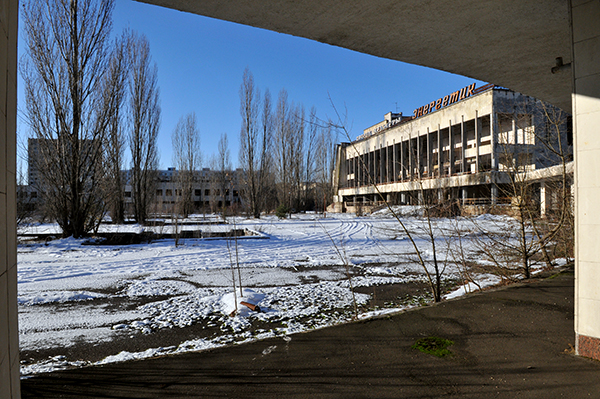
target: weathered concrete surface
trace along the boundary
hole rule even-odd
[[[562,57],[565,64],[571,63],[571,51],[569,17],[569,2],[562,0],[523,1],[519,0],[443,0],[431,1],[409,0],[380,0],[358,1],[336,0],[233,0],[224,2],[220,0],[137,0],[144,2],[311,39],[377,56],[434,68],[467,76],[505,86],[517,91],[549,102],[566,110],[571,110],[571,75],[568,69],[562,73],[552,74],[551,70],[557,57]]]
[[[561,398],[600,397],[600,362],[577,357],[572,352],[575,338],[573,330],[573,275],[569,274],[550,279],[534,281],[380,319],[354,323],[292,336],[289,343],[280,338],[205,352],[46,374],[22,381],[23,398],[104,398],[235,397],[246,398],[307,397],[440,398]],[[410,348],[419,337],[436,336],[453,340],[453,357],[439,359]]]

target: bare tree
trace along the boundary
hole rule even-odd
[[[230,204],[228,200],[231,196],[232,182],[232,174],[229,148],[227,134],[223,133],[220,138],[218,144],[218,155],[212,160],[213,169],[211,177],[211,183],[213,195],[213,205],[214,209],[220,208],[223,220],[226,220],[226,209]]]
[[[528,279],[531,275],[531,266],[534,261],[544,262],[548,268],[552,268],[552,260],[549,253],[549,248],[557,236],[569,228],[572,217],[571,197],[568,164],[572,158],[572,149],[566,136],[567,128],[567,115],[562,111],[538,101],[525,104],[513,114],[500,114],[498,124],[499,169],[508,180],[497,187],[503,196],[511,199],[511,209],[515,217],[512,223],[512,230],[487,233],[486,237],[496,244],[491,248],[485,248],[486,255],[499,267],[516,272],[517,268],[511,267],[515,263],[519,264],[520,275]],[[541,190],[551,189],[557,196],[552,210],[540,218],[542,211]],[[539,176],[538,168],[546,168],[555,164],[556,172],[546,176]],[[544,188],[539,188],[541,180],[544,184]]]
[[[266,88],[262,104],[261,125],[261,132],[259,140],[260,144],[260,153],[258,167],[258,189],[259,194],[258,199],[259,211],[270,210],[276,208],[276,194],[275,177],[273,171],[273,163],[274,161],[272,153],[273,125],[273,116],[272,103],[270,91]]]
[[[315,177],[316,182],[315,195],[315,209],[321,209],[324,213],[328,204],[331,203],[333,198],[332,173],[334,166],[334,143],[338,141],[333,135],[333,130],[330,122],[327,126],[318,128],[317,143],[315,147]]]
[[[306,125],[305,116],[305,110],[303,105],[291,106],[291,111],[289,125],[289,137],[290,141],[288,146],[289,152],[287,156],[291,196],[290,200],[296,210],[304,210],[303,195],[304,185],[306,153],[305,149],[305,129]]]
[[[126,145],[126,140],[124,130],[124,108],[127,92],[127,80],[129,65],[129,61],[127,53],[129,42],[129,34],[125,33],[120,37],[116,39],[113,52],[109,63],[105,88],[108,101],[114,102],[110,105],[113,111],[108,117],[108,133],[105,146],[105,163],[106,177],[104,197],[113,222],[118,223],[123,223],[125,219],[124,178],[122,174],[124,167],[124,156]]]
[[[180,191],[177,197],[178,207],[177,212],[186,218],[193,211],[194,205],[192,198],[194,184],[197,173],[201,169],[202,159],[200,145],[200,136],[195,113],[190,113],[179,120],[172,134],[173,160],[177,170],[177,184]]]
[[[260,218],[261,211],[265,208],[265,194],[271,167],[270,145],[272,125],[271,97],[268,89],[265,93],[261,116],[260,111],[261,102],[259,89],[254,86],[254,77],[246,67],[239,93],[240,97],[240,112],[242,119],[242,123],[240,135],[240,149],[239,158],[241,167],[244,171],[242,195],[254,218]]]
[[[434,263],[434,273],[431,273],[423,255],[423,249],[418,245],[416,240],[417,236],[414,231],[411,231],[384,195],[380,190],[364,159],[362,155],[358,155],[358,167],[362,169],[368,181],[367,182],[375,191],[377,196],[398,223],[401,232],[405,234],[411,244],[418,262],[426,276],[434,301],[439,303],[442,299],[441,284],[441,276],[444,271],[438,267],[437,259]],[[341,130],[343,135],[350,141],[353,149],[356,154],[360,154],[345,125],[345,120],[340,115],[332,101],[330,100],[338,121],[338,123],[331,126]],[[435,244],[435,237],[431,220],[431,215],[428,210],[426,213],[427,223],[425,230],[431,241],[432,247],[434,255],[436,251]],[[421,191],[423,193],[423,187],[420,183]]]
[[[290,124],[290,107],[288,103],[288,94],[286,90],[282,89],[279,94],[276,108],[274,124],[274,147],[276,155],[276,164],[279,204],[287,207],[291,207],[291,194],[292,176],[291,155],[293,151],[292,146],[292,130]]]
[[[114,0],[44,0],[27,2],[23,9],[27,48],[27,55],[22,66],[22,75],[25,83],[26,101],[26,114],[35,142],[35,165],[29,165],[36,169],[40,177],[37,188],[48,211],[57,221],[62,230],[64,236],[80,237],[85,235],[99,223],[104,209],[100,187],[103,180],[102,160],[104,143],[108,133],[109,116],[114,112],[115,103],[106,97],[114,94],[115,86],[107,82],[107,69],[110,52],[109,36],[111,31]]]
[[[130,47],[131,55],[131,72],[129,84],[129,142],[132,163],[131,174],[131,180],[134,217],[138,223],[144,224],[148,216],[148,211],[154,195],[155,176],[158,163],[157,137],[160,123],[160,115],[159,92],[157,78],[157,69],[156,64],[152,63],[149,44],[146,37],[133,35]]]
[[[259,203],[260,185],[258,180],[260,148],[259,124],[258,120],[259,114],[260,94],[258,88],[255,87],[252,74],[247,67],[244,71],[242,82],[239,92],[240,100],[240,114],[242,118],[242,124],[240,134],[240,149],[239,158],[241,167],[244,171],[243,188],[242,192],[243,196],[247,202],[251,212],[255,218],[260,218],[260,207]]]

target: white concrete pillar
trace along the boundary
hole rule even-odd
[[[600,49],[600,0],[589,1],[571,1],[573,53],[572,69],[574,85],[573,104],[573,122],[574,128],[576,207],[575,256],[576,260],[575,315],[576,349],[579,355],[593,358],[600,360],[600,209],[597,202],[600,197],[600,182],[597,177],[600,166],[600,142],[598,131],[600,124],[600,64],[598,56]]]
[[[412,144],[412,139],[410,135],[409,134],[408,147],[408,170],[409,168],[408,177],[411,180],[413,180],[414,169],[413,164],[413,156],[412,151],[413,153]]]
[[[437,158],[438,166],[438,177],[442,177],[444,175],[443,171],[442,156],[443,146],[443,142],[441,137],[440,128],[439,124],[438,123],[437,133],[438,153],[438,160]]]
[[[492,205],[496,205],[497,204],[498,194],[498,187],[494,184],[493,183],[490,190],[491,192],[491,203]]]
[[[392,174],[393,174],[391,182],[395,182],[398,180],[397,165],[396,146],[395,139],[393,140],[392,149]]]
[[[467,146],[467,139],[465,129],[464,114],[461,118],[461,125],[460,123],[461,131],[461,172],[466,174],[467,170],[466,150]]]
[[[16,399],[20,397],[20,374],[17,299],[16,210],[16,127],[17,105],[17,44],[18,0],[0,0],[0,255],[0,398]]]
[[[400,162],[399,160],[400,172],[399,170],[400,181],[404,180],[405,173],[404,160],[404,142],[401,138],[399,145],[400,147],[399,152],[400,150]]]
[[[449,161],[448,176],[452,176],[452,175],[454,171],[454,144],[453,135],[452,122],[450,119],[449,124],[449,135],[448,133],[449,139],[449,150],[448,159]]]
[[[490,126],[491,148],[492,146],[491,153],[491,169],[496,170],[498,169],[497,138],[497,133],[498,129],[497,122],[498,118],[497,117],[495,108],[493,108],[490,117]]]
[[[545,182],[541,182],[540,185],[540,215],[541,219],[546,217],[547,197],[547,188]]]
[[[476,109],[475,114],[475,152],[476,156],[475,161],[476,169],[476,173],[479,172],[480,166],[480,153],[479,149],[480,145],[481,123],[481,121],[478,115],[478,111]]]

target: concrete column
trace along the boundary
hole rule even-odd
[[[404,164],[404,142],[401,138],[399,145],[400,143],[399,153],[400,151],[400,165],[399,163],[400,169],[399,174],[400,178],[400,182],[404,180],[405,171]]]
[[[454,171],[454,144],[453,135],[452,122],[450,119],[449,124],[449,154],[448,158],[449,162],[448,175],[451,177]]]
[[[465,129],[464,116],[462,116],[461,123],[461,144],[462,148],[461,151],[462,173],[466,173],[467,171],[466,151],[467,143],[467,138],[465,133]]]
[[[384,151],[382,145],[380,145],[380,148],[378,152],[379,154],[379,183],[385,183],[386,176],[385,175],[385,164],[386,160],[384,158]]]
[[[413,164],[412,158],[413,160],[412,147],[412,139],[410,135],[409,134],[408,147],[408,175],[407,177],[411,180],[413,180],[413,175],[414,171]]]
[[[416,160],[417,178],[421,179],[422,175],[421,164],[421,151],[422,151],[421,147],[422,147],[420,142],[421,140],[419,133],[420,132],[417,132],[416,139]]]
[[[373,182],[372,178],[373,174],[372,173],[372,164],[371,160],[372,154],[370,151],[367,151],[366,156],[367,167],[366,168],[366,174],[365,178],[366,178],[365,184],[369,185]]]
[[[398,178],[397,169],[396,144],[394,138],[392,146],[392,173],[393,173],[391,182],[396,182]]]
[[[497,170],[498,166],[497,161],[498,156],[497,155],[497,137],[496,133],[498,129],[497,124],[497,117],[495,109],[492,109],[492,113],[490,115],[490,124],[491,150],[491,170]]]
[[[475,161],[476,167],[476,173],[479,172],[480,164],[480,158],[479,154],[480,154],[479,148],[480,144],[481,124],[481,121],[478,115],[478,111],[476,109],[475,114],[475,143],[476,163]]]
[[[388,146],[386,142],[385,153],[385,181],[389,183],[390,181],[390,169],[389,165],[390,161],[389,150],[389,144]]]
[[[492,184],[491,189],[491,203],[492,205],[496,205],[497,204],[498,194],[498,187],[494,184]]]
[[[468,197],[467,188],[463,187],[461,190],[461,203],[463,206],[466,205],[466,201]]]
[[[438,163],[438,177],[442,177],[444,175],[443,171],[442,156],[443,146],[443,142],[441,136],[440,127],[438,123],[437,133],[438,153],[437,161]]]
[[[540,215],[541,219],[546,217],[547,197],[547,193],[546,186],[545,182],[541,182],[539,187],[540,191]]]
[[[428,126],[427,131],[427,136],[426,134],[427,141],[427,145],[426,149],[427,153],[427,174],[429,178],[433,177],[432,174],[432,155],[431,157],[432,151],[432,146],[430,132]]]
[[[573,123],[574,127],[576,211],[575,252],[575,316],[576,350],[579,355],[600,360],[600,258],[599,254],[600,242],[600,208],[597,203],[600,196],[600,182],[597,177],[600,166],[600,141],[598,137],[598,127],[600,123],[600,64],[598,56],[600,52],[600,1],[570,1],[572,22],[573,58],[571,69],[574,83],[573,106]]]
[[[18,0],[0,0],[0,399],[9,398],[16,399],[20,397],[20,373],[17,304],[16,206],[16,127],[17,105],[17,44]]]

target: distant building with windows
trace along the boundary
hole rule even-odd
[[[201,211],[216,211],[226,207],[237,206],[241,204],[240,186],[242,175],[242,169],[221,172],[205,168],[194,173],[192,193],[192,201],[196,210]],[[38,163],[36,159],[41,156],[41,140],[30,138],[28,142],[28,162],[27,185],[20,186],[19,193],[19,201],[26,203],[28,207],[35,207],[40,197],[39,191],[43,186],[43,176],[38,169]],[[177,183],[177,170],[171,167],[165,170],[157,170],[156,175],[154,203],[153,209],[158,213],[165,212],[172,212],[174,204],[178,202],[182,193]],[[122,174],[124,184],[123,188],[126,208],[131,212],[133,201],[132,197],[131,170],[123,170]]]
[[[404,116],[400,113],[387,113],[383,121],[366,129],[356,140],[337,145],[334,175],[334,210],[339,212],[354,211],[357,207],[368,208],[380,205],[382,198],[392,204],[421,204],[424,195],[439,201],[456,200],[461,206],[506,203],[512,199],[504,197],[504,189],[510,182],[510,173],[523,173],[526,179],[535,180],[542,207],[551,206],[552,198],[546,198],[545,182],[557,178],[559,158],[553,148],[548,148],[548,143],[559,143],[570,162],[572,158],[572,143],[571,118],[552,105],[510,90],[491,85],[476,88],[473,84],[416,109],[411,116]],[[568,166],[572,174],[572,161]]]
[[[205,168],[194,173],[192,189],[192,199],[195,210],[202,211],[216,210],[241,204],[240,181],[242,173],[241,169],[222,172]],[[177,170],[173,166],[167,169],[156,171],[155,199],[154,204],[157,212],[170,212],[182,193],[177,181]],[[131,171],[123,171],[125,184],[124,193],[126,205],[131,206],[132,202],[132,188],[129,183]]]

